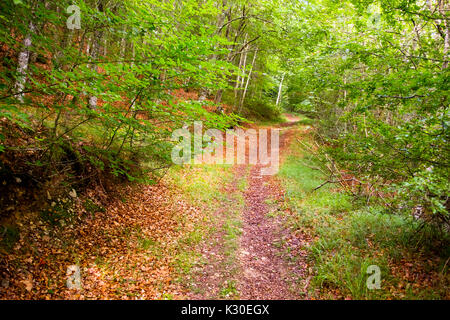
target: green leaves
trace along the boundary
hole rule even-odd
[[[296,71],[289,79],[288,100],[301,112],[321,119],[319,131],[333,147],[327,151],[355,176],[370,174],[374,185],[380,180],[399,183],[390,191],[402,198],[403,208],[410,209],[419,205],[432,212],[444,213],[445,195],[449,188],[448,153],[449,126],[445,122],[448,117],[449,80],[448,69],[442,69],[444,39],[435,36],[432,14],[422,1],[392,1],[352,0],[353,7],[348,5],[350,1],[342,1],[337,5],[331,1],[314,1],[324,7],[312,9],[309,13],[310,24],[318,25],[325,21],[341,22],[327,25],[327,31],[331,36],[322,38],[316,33],[309,33],[316,43],[300,42],[298,51],[308,57],[297,59]],[[338,7],[346,8],[344,18]]]
[[[200,4],[194,0],[184,1],[175,8],[165,1],[155,0],[143,2],[127,0],[121,3],[104,3],[102,8],[91,2],[79,1],[82,17],[82,30],[67,30],[65,24],[66,15],[59,12],[71,1],[58,0],[50,6],[36,5],[33,12],[25,6],[26,1],[12,1],[0,4],[2,30],[14,30],[14,38],[6,32],[0,32],[0,42],[7,44],[4,66],[0,71],[0,97],[4,97],[0,111],[0,117],[20,126],[40,131],[39,139],[31,138],[29,144],[35,144],[36,150],[43,150],[42,165],[49,166],[60,157],[56,145],[65,142],[70,145],[82,145],[86,147],[79,156],[94,166],[131,179],[139,175],[139,164],[144,161],[161,167],[169,161],[170,150],[168,142],[172,130],[182,126],[184,121],[203,119],[208,126],[224,128],[242,119],[234,115],[222,116],[206,111],[203,104],[184,98],[175,98],[173,93],[182,88],[214,90],[228,88],[228,78],[236,69],[232,64],[223,60],[213,60],[211,56],[228,55],[227,47],[235,43],[216,33],[216,16],[220,11],[212,1]],[[26,68],[25,95],[24,103],[19,105],[15,97],[11,97],[16,80],[22,74],[17,72],[17,57],[24,46],[21,41],[30,33],[29,22],[31,18],[37,30],[31,33],[30,62]],[[96,104],[91,104],[92,99],[97,100]]]
[[[3,142],[5,139],[4,135],[0,133],[0,153],[2,153],[5,149],[5,145],[4,147]]]

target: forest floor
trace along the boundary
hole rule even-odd
[[[444,272],[448,260],[426,250],[410,249],[416,231],[408,219],[378,212],[376,207],[359,206],[353,202],[350,196],[335,186],[327,186],[314,191],[325,179],[313,157],[301,145],[313,147],[308,121],[286,114],[286,122],[253,125],[253,128],[280,129],[280,172],[273,176],[261,176],[261,165],[189,165],[172,167],[156,185],[128,184],[118,185],[114,193],[108,192],[100,185],[79,195],[74,192],[61,200],[48,195],[51,209],[41,210],[24,206],[18,207],[1,234],[0,249],[0,299],[325,299],[424,299],[449,298],[449,276]],[[366,284],[368,265],[379,265],[383,273],[382,290],[368,290]],[[66,280],[72,276],[68,271],[72,265],[79,266],[81,274],[81,289],[68,289]]]
[[[228,205],[222,206],[215,214],[218,218],[216,222],[216,228],[221,231],[214,234],[211,240],[201,248],[202,256],[204,263],[193,271],[193,278],[190,284],[191,291],[187,298],[194,299],[292,299],[305,298],[299,285],[299,281],[304,277],[306,265],[305,261],[286,259],[287,255],[295,250],[304,241],[293,236],[286,226],[286,214],[279,214],[283,210],[282,205],[284,192],[276,176],[267,176],[261,175],[261,165],[235,165],[232,169],[233,177],[223,190],[224,194],[228,195]],[[294,125],[298,118],[287,115],[287,123],[281,124],[280,149],[281,157],[285,152],[293,135]]]
[[[285,240],[290,237],[279,211],[283,193],[279,182],[275,176],[261,176],[259,165],[237,165],[231,166],[195,165],[173,168],[157,185],[137,185],[119,186],[116,193],[107,196],[101,185],[83,195],[72,194],[65,199],[52,199],[52,210],[37,211],[25,206],[17,210],[10,225],[6,227],[5,238],[0,249],[0,299],[177,299],[181,298],[202,299],[222,298],[263,299],[284,299],[297,297],[296,283],[304,267],[301,263],[289,263],[283,256],[288,250]],[[80,266],[82,290],[67,289],[68,266]],[[282,154],[289,143],[296,117],[290,117],[281,134],[280,147]],[[289,239],[294,245],[300,243],[297,239]]]

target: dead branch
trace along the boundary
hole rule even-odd
[[[313,191],[315,191],[319,189],[328,184],[333,184],[338,183],[342,185],[343,182],[350,181],[357,181],[356,179],[352,178],[351,179],[347,179],[335,181],[328,180],[323,183],[317,187],[312,190]]]

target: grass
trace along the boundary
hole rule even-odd
[[[186,275],[190,273],[192,268],[198,263],[200,256],[199,254],[194,251],[181,251],[176,255],[175,260],[175,266],[179,273]]]
[[[409,217],[388,214],[385,208],[376,205],[362,206],[345,193],[334,190],[335,186],[329,185],[315,191],[312,190],[327,179],[316,169],[318,165],[314,160],[298,143],[293,143],[290,148],[291,153],[281,166],[279,175],[286,192],[286,201],[295,213],[288,223],[292,229],[301,231],[312,239],[308,249],[310,262],[313,266],[313,271],[309,294],[318,298],[345,298],[360,299],[413,298],[432,299],[445,297],[448,275],[442,275],[443,283],[435,282],[433,290],[413,281],[407,276],[411,273],[417,273],[417,277],[427,276],[427,272],[437,273],[438,269],[442,269],[442,260],[425,271],[401,267],[404,261],[426,260],[418,247],[417,236],[418,222]],[[381,290],[368,290],[366,283],[369,276],[367,270],[370,265],[377,265],[381,270]],[[307,144],[311,140],[309,136],[298,133],[297,137]],[[424,237],[428,240],[431,233],[427,233]]]
[[[179,242],[174,265],[179,275],[178,280],[183,282],[190,278],[192,268],[205,263],[199,253],[199,249],[202,244],[214,239],[213,234],[223,234],[223,253],[225,258],[223,267],[229,275],[228,281],[221,285],[222,289],[217,294],[221,297],[227,297],[236,298],[238,295],[233,278],[238,273],[236,259],[236,254],[239,248],[239,241],[242,230],[242,222],[240,216],[245,203],[243,193],[248,187],[247,177],[250,171],[248,167],[244,176],[236,181],[236,192],[225,194],[223,188],[234,180],[233,167],[229,165],[191,165],[183,167],[174,167],[168,174],[167,178],[178,187],[190,203],[200,209],[201,215],[198,221],[192,222],[192,228]],[[196,286],[189,285],[195,291]]]
[[[287,122],[287,120],[284,115],[283,116],[282,114],[277,117],[273,119],[267,120],[259,120],[257,121],[258,125],[263,127],[268,126],[274,126]]]
[[[187,275],[191,273],[191,269],[196,265],[201,264],[201,256],[196,249],[198,244],[200,244],[205,237],[206,232],[206,228],[202,226],[196,226],[194,230],[186,234],[179,242],[177,249],[177,253],[175,257],[175,267],[177,271],[180,275]]]
[[[227,218],[223,225],[225,245],[225,254],[228,256],[229,264],[231,267],[235,261],[235,254],[239,247],[239,239],[242,233],[242,221],[240,215],[241,210],[244,204],[243,199],[239,197],[236,200],[238,207],[230,210]]]
[[[140,248],[145,251],[149,251],[153,253],[155,256],[159,256],[160,254],[160,250],[159,246],[160,246],[158,242],[152,239],[148,238],[140,238],[138,239],[140,247]]]
[[[223,200],[224,196],[220,190],[222,186],[230,181],[232,177],[231,166],[227,165],[189,165],[191,166],[182,167],[178,166],[171,168],[171,170],[168,174],[168,178],[173,181],[175,185],[182,189],[184,193],[188,195],[189,199],[194,205],[207,206],[212,210],[217,206],[217,202]]]
[[[246,176],[244,177],[240,179],[239,179],[237,187],[238,187],[239,191],[243,192],[247,189],[248,185],[247,177]],[[249,167],[247,170],[247,176],[249,172]]]
[[[316,120],[311,119],[306,117],[302,115],[299,116],[303,119],[299,120],[298,124],[301,125],[308,126],[312,126],[316,124]]]
[[[238,291],[236,287],[236,282],[235,280],[225,281],[224,285],[220,291],[219,295],[222,298],[238,297]]]
[[[0,249],[4,248],[7,252],[11,251],[15,244],[20,238],[20,234],[19,229],[17,226],[11,225],[12,226],[5,225],[7,226],[1,226],[0,237]]]
[[[203,226],[196,226],[194,230],[188,233],[186,237],[183,240],[184,244],[185,244],[188,246],[194,246],[200,243],[204,238],[204,231],[202,227]]]
[[[185,279],[190,274],[193,267],[202,263],[201,256],[198,252],[198,247],[202,242],[207,241],[216,230],[217,218],[214,214],[218,209],[224,206],[224,203],[228,201],[228,196],[223,194],[222,188],[232,180],[232,173],[231,166],[227,165],[190,165],[188,166],[171,168],[166,178],[179,188],[191,204],[201,209],[201,216],[197,222],[193,223],[190,229],[186,231],[185,236],[179,240],[174,265],[177,272],[180,275],[179,280]],[[190,223],[187,221],[183,221],[183,226]]]

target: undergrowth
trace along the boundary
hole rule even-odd
[[[386,207],[376,203],[364,204],[343,191],[337,189],[336,185],[327,185],[315,191],[327,178],[316,168],[321,165],[298,143],[293,143],[290,147],[290,154],[282,165],[279,173],[286,191],[286,201],[295,213],[288,224],[295,230],[299,230],[312,239],[308,249],[313,271],[309,294],[321,298],[382,299],[425,299],[448,298],[449,273],[445,264],[450,254],[449,247],[444,245],[448,239],[436,235],[437,231],[430,227],[423,227],[422,222],[410,216],[392,214]],[[378,266],[381,271],[381,289],[369,290],[366,284],[369,275],[366,270],[372,265]],[[312,143],[312,137],[297,131],[297,138],[307,145]]]

